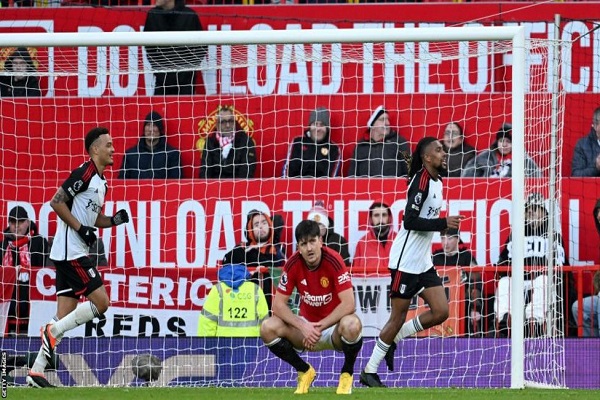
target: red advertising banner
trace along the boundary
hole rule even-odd
[[[282,179],[215,181],[187,180],[125,182],[117,180],[109,182],[108,197],[103,209],[106,215],[113,215],[118,209],[125,208],[131,217],[131,223],[102,230],[99,235],[104,242],[110,265],[117,268],[146,267],[214,267],[230,249],[243,240],[247,214],[252,208],[282,215],[284,223],[282,242],[287,245],[288,256],[294,250],[293,229],[306,216],[316,201],[323,201],[334,223],[334,229],[348,239],[351,256],[358,241],[365,233],[369,206],[375,201],[383,201],[391,206],[395,230],[402,220],[406,196],[406,179],[338,179]],[[461,213],[467,217],[461,225],[461,238],[473,251],[479,265],[496,264],[502,247],[510,232],[511,196],[511,179],[459,179],[446,180],[444,197],[447,203],[441,215]],[[598,194],[598,180],[589,178],[561,180],[562,194],[560,205],[562,234],[570,265],[600,264],[600,248],[592,213]],[[52,236],[56,228],[56,216],[48,204],[61,181],[31,181],[28,186],[3,185],[0,215],[8,215],[9,210],[16,205],[23,205],[44,236]],[[547,181],[527,181],[525,195],[534,189],[543,192]]]

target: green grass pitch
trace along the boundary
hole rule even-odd
[[[315,400],[340,399],[340,396],[335,394],[335,387],[327,388],[320,387],[311,389],[307,395],[298,396],[293,394],[294,388],[261,389],[253,388],[196,388],[184,387],[162,388],[88,388],[76,387],[52,389],[17,388],[9,387],[6,398],[10,400],[26,399],[61,400],[161,400],[167,399],[180,400],[218,400],[223,399],[264,400],[295,399],[302,398]],[[375,400],[407,400],[420,399],[443,400],[494,400],[498,399],[525,400],[575,399],[580,400],[594,399],[598,400],[600,392],[591,390],[559,390],[537,389],[514,390],[508,389],[428,389],[372,388],[356,387],[351,396],[345,396],[354,399]]]

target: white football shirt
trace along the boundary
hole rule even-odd
[[[62,188],[69,198],[67,204],[72,214],[81,224],[93,227],[103,206],[107,189],[107,183],[104,177],[99,175],[94,163],[90,159],[72,172],[68,179],[63,183]],[[58,220],[57,229],[51,249],[50,258],[55,261],[71,261],[88,255],[89,249],[85,242],[80,238],[79,234],[59,218]]]
[[[392,245],[390,253],[389,269],[394,269],[413,274],[421,274],[433,266],[432,259],[431,244],[434,232],[443,230],[447,228],[446,218],[439,218],[443,202],[443,187],[441,178],[434,180],[426,169],[421,169],[412,179],[409,184],[406,207],[401,228]]]

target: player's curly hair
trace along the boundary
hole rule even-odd
[[[416,147],[412,155],[407,152],[401,152],[402,156],[406,162],[408,166],[408,179],[409,181],[414,177],[417,172],[423,168],[423,156],[428,145],[433,142],[439,140],[434,137],[424,137],[418,142]]]

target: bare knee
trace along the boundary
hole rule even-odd
[[[362,324],[359,318],[354,314],[345,316],[340,320],[339,325],[339,332],[341,336],[350,341],[354,341],[359,337],[362,331]]]
[[[260,336],[265,343],[271,342],[273,340],[277,337],[277,329],[278,323],[274,317],[270,317],[265,320],[261,323],[260,330]]]

